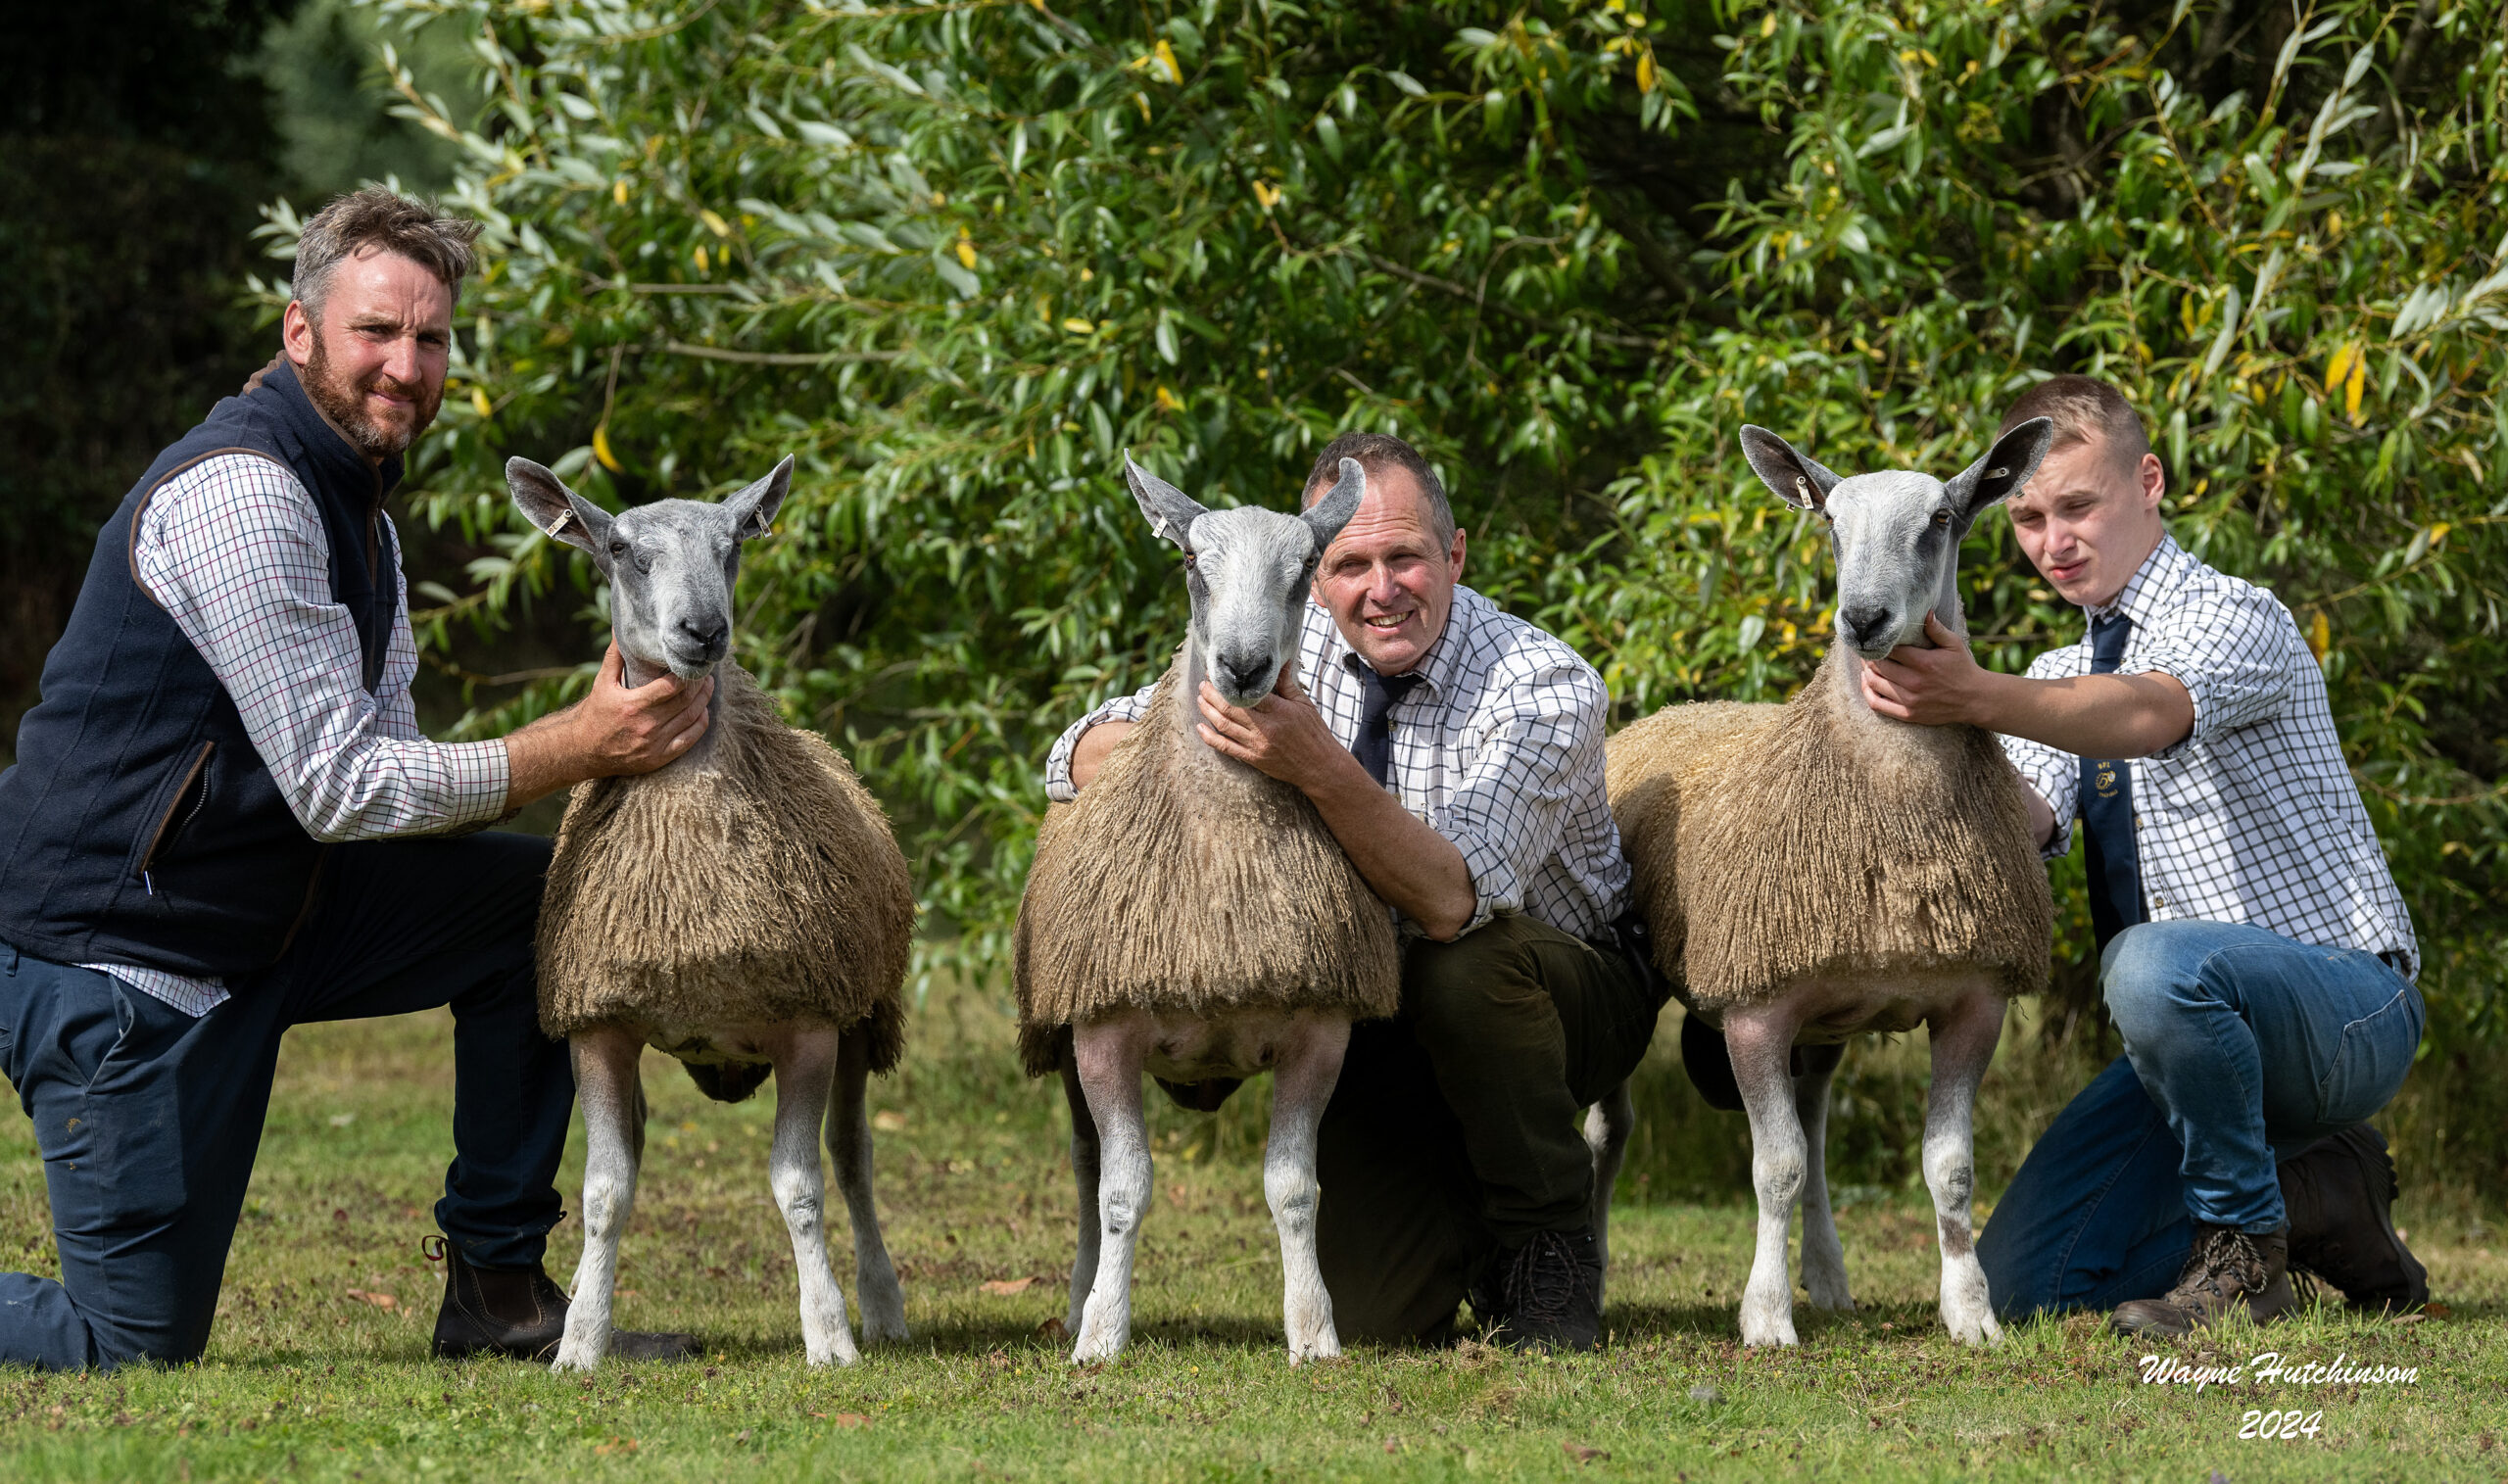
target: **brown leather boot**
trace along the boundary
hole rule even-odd
[[[440,1359],[458,1359],[484,1353],[541,1362],[553,1360],[563,1333],[569,1299],[539,1266],[526,1269],[487,1269],[470,1265],[448,1243],[433,1237],[422,1247],[431,1259],[440,1256],[447,1266],[447,1288],[433,1336],[433,1354]],[[681,1361],[701,1355],[701,1344],[691,1334],[612,1330],[607,1355],[622,1361]]]
[[[2111,1316],[2112,1327],[2125,1334],[2186,1335],[2197,1327],[2211,1327],[2242,1308],[2256,1323],[2267,1323],[2298,1306],[2288,1275],[2288,1230],[2257,1234],[2196,1221],[2192,1251],[2176,1287],[2160,1299],[2131,1301],[2119,1306]]]
[[[2340,1291],[2353,1309],[2373,1312],[2407,1311],[2428,1303],[2427,1270],[2403,1244],[2392,1223],[2390,1206],[2398,1188],[2394,1168],[2384,1138],[2365,1124],[2333,1136],[2278,1167],[2289,1221],[2291,1268],[2310,1273]]]

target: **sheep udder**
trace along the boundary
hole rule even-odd
[[[843,757],[817,735],[789,728],[748,674],[728,661],[717,668],[716,710],[702,753],[643,777],[593,780],[575,788],[557,838],[538,929],[539,999],[542,1028],[554,1037],[603,1023],[628,1027],[650,1036],[755,1023],[821,1022],[848,1030],[867,1025],[874,1070],[892,1070],[903,1048],[902,985],[915,910],[907,868],[882,811]]]
[[[1047,810],[1014,935],[1022,1060],[1033,1077],[1054,1071],[1056,1029],[1133,1008],[1205,1013],[1229,1008],[1336,1009],[1359,1019],[1388,1018],[1399,1005],[1399,954],[1388,910],[1364,882],[1306,796],[1292,787],[1209,752],[1182,732],[1182,660],[1158,683],[1146,715],[1076,800]]]
[[[1834,647],[1811,682],[1784,705],[1720,702],[1671,706],[1620,732],[1608,745],[1607,790],[1633,874],[1632,891],[1655,933],[1659,965],[1694,1007],[1717,1011],[1767,1004],[1800,979],[1969,969],[1988,971],[2007,996],[2042,991],[2048,980],[2052,909],[2046,874],[2030,842],[2022,783],[1992,735],[1970,726],[1917,728],[1877,717],[1847,699],[1846,651]]]

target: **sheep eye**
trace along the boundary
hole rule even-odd
[[[624,542],[613,542],[610,547],[610,553],[614,556],[620,556],[627,553],[628,548]]]
[[[1938,528],[1949,526],[1951,519],[1950,512],[1946,509],[1939,509],[1933,515],[1932,524]]]

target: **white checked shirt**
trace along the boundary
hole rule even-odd
[[[1619,914],[1629,876],[1604,789],[1604,742],[1608,694],[1598,674],[1566,644],[1458,585],[1446,628],[1416,668],[1423,682],[1394,704],[1389,789],[1407,809],[1460,848],[1473,886],[1476,906],[1468,933],[1498,915],[1519,912],[1576,936],[1595,937]],[[1347,746],[1359,733],[1366,694],[1356,667],[1364,665],[1324,607],[1308,600],[1296,673],[1335,738]],[[1074,798],[1070,760],[1081,734],[1102,720],[1137,721],[1146,711],[1150,689],[1098,706],[1061,736],[1047,760],[1047,794],[1058,803]]]
[[[2407,977],[2417,974],[2419,958],[2413,927],[2342,755],[2321,671],[2286,606],[2269,592],[2205,566],[2166,536],[2110,605],[2089,614],[2094,620],[2120,611],[2133,622],[2118,674],[2165,673],[2187,687],[2196,714],[2189,737],[2156,754],[2130,762],[2140,868],[2147,919],[2248,923],[2304,943],[2399,955]],[[2057,829],[2049,858],[2070,851],[2080,759],[2041,743],[2005,736],[2005,754],[2053,809]],[[2091,673],[2088,640],[2039,656],[2026,673],[2032,678],[2070,678]]]
[[[265,457],[235,454],[204,460],[159,489],[148,502],[132,546],[135,569],[144,588],[169,613],[237,705],[248,734],[300,823],[314,839],[330,842],[450,832],[491,821],[503,812],[510,781],[502,742],[440,744],[419,733],[410,686],[417,667],[396,533],[385,516],[380,527],[401,595],[377,692],[364,689],[362,649],[351,615],[331,598],[327,534],[311,495],[289,469]],[[189,1015],[203,1015],[229,997],[222,981],[123,965],[89,964]]]

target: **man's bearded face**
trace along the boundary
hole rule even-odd
[[[303,304],[292,305],[286,342],[310,400],[362,455],[376,461],[404,453],[440,409],[451,343],[452,291],[420,263],[394,253],[369,248],[336,265],[317,318],[305,314]]]

